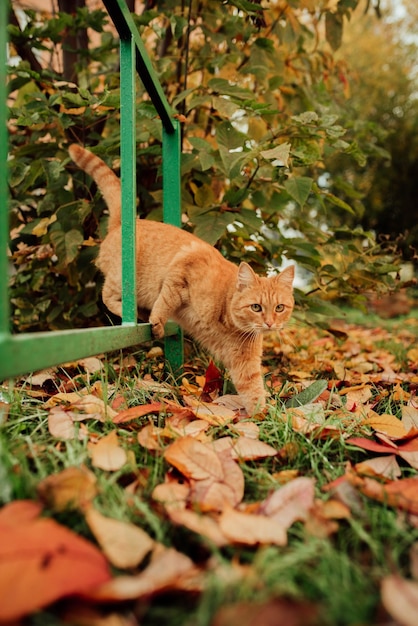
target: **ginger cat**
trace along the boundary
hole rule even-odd
[[[263,331],[280,330],[290,317],[294,306],[293,289],[294,267],[288,267],[275,277],[258,277],[248,264],[243,262],[238,267],[224,258],[219,251],[187,231],[155,221],[137,219],[136,239],[137,302],[140,319],[149,319],[154,337],[163,338],[165,323],[171,318],[227,368],[249,415],[264,409],[266,398],[261,369]],[[111,169],[98,157],[78,145],[72,144],[69,149],[70,156],[76,164],[94,179],[106,202],[109,210],[108,234],[102,242],[96,264],[104,275],[103,301],[112,313],[121,316],[121,229],[120,224],[121,206],[120,181]]]

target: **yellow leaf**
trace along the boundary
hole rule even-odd
[[[55,511],[62,511],[72,508],[78,508],[83,509],[86,505],[90,503],[97,494],[96,476],[85,467],[80,467],[69,467],[59,473],[51,475],[41,481],[37,488],[38,494],[42,501]]]
[[[393,440],[405,436],[407,432],[403,423],[396,417],[390,414],[379,415],[373,411],[369,411],[367,417],[363,420],[363,424],[371,427],[375,430],[383,433]]]

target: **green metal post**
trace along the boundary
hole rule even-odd
[[[122,247],[121,251],[122,259],[122,324],[127,325],[135,325],[137,321],[136,276],[136,134],[136,122],[135,107],[136,101],[135,58],[135,48],[133,36],[129,32],[129,38],[120,40],[120,49],[121,133],[121,224]]]
[[[181,151],[181,134],[179,120],[172,120],[174,129],[174,132],[168,132],[163,126],[162,158],[163,180],[163,216],[164,222],[181,228],[181,165],[180,161]],[[170,363],[174,375],[181,373],[181,369],[184,362],[183,339],[183,331],[178,327],[177,333],[170,336],[166,336],[165,343],[165,354],[166,358]]]
[[[0,337],[5,337],[9,334],[10,314],[8,287],[8,246],[9,224],[8,198],[7,181],[7,164],[8,136],[6,123],[7,115],[6,68],[7,34],[6,30],[8,11],[9,7],[7,2],[1,2],[0,5]]]

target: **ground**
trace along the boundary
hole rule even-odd
[[[250,419],[241,410],[221,372],[203,356],[191,350],[183,375],[179,381],[167,376],[160,347],[84,360],[1,386],[0,473],[0,597],[0,624],[124,626],[161,624],[211,626],[270,624],[304,625],[415,624],[418,607],[418,316],[412,312],[409,316],[386,322],[375,316],[334,320],[325,331],[295,320],[280,338],[272,334],[265,342],[265,374],[271,397],[267,411]]]

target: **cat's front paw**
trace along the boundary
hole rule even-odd
[[[149,319],[150,323],[152,327],[152,332],[153,336],[157,339],[160,339],[164,337],[164,323],[160,320],[155,320]]]

